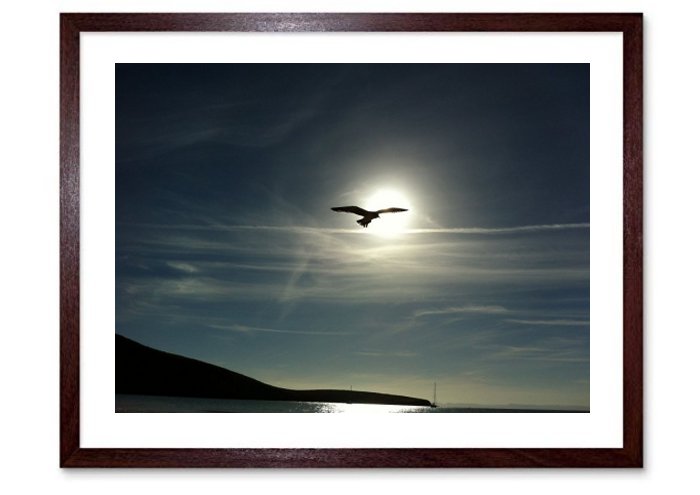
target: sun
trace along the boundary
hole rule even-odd
[[[410,211],[398,213],[388,213],[382,214],[380,218],[373,221],[368,227],[367,232],[384,237],[394,237],[402,233],[406,230],[411,219],[412,208],[407,196],[401,192],[393,189],[380,189],[366,199],[366,210],[376,210],[384,208],[396,207],[408,209]]]

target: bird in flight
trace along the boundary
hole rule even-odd
[[[380,218],[380,214],[385,213],[392,213],[408,211],[407,209],[394,207],[371,211],[366,210],[357,206],[341,206],[339,207],[332,207],[331,210],[338,212],[345,212],[359,215],[363,218],[357,220],[357,223],[366,228],[373,219]]]

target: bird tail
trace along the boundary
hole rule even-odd
[[[371,219],[364,217],[358,220],[357,219],[357,223],[361,225],[362,227],[367,228],[368,224],[370,223],[372,219]]]

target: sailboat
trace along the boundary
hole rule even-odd
[[[432,408],[437,408],[436,393],[436,382],[434,382],[434,386],[433,401],[430,406]]]

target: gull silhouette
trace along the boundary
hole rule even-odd
[[[331,210],[338,212],[344,212],[351,213],[362,216],[361,220],[357,220],[357,223],[366,228],[373,219],[380,218],[380,214],[385,213],[392,213],[408,211],[407,209],[394,207],[371,211],[366,210],[357,206],[342,206],[338,207],[332,207]]]

